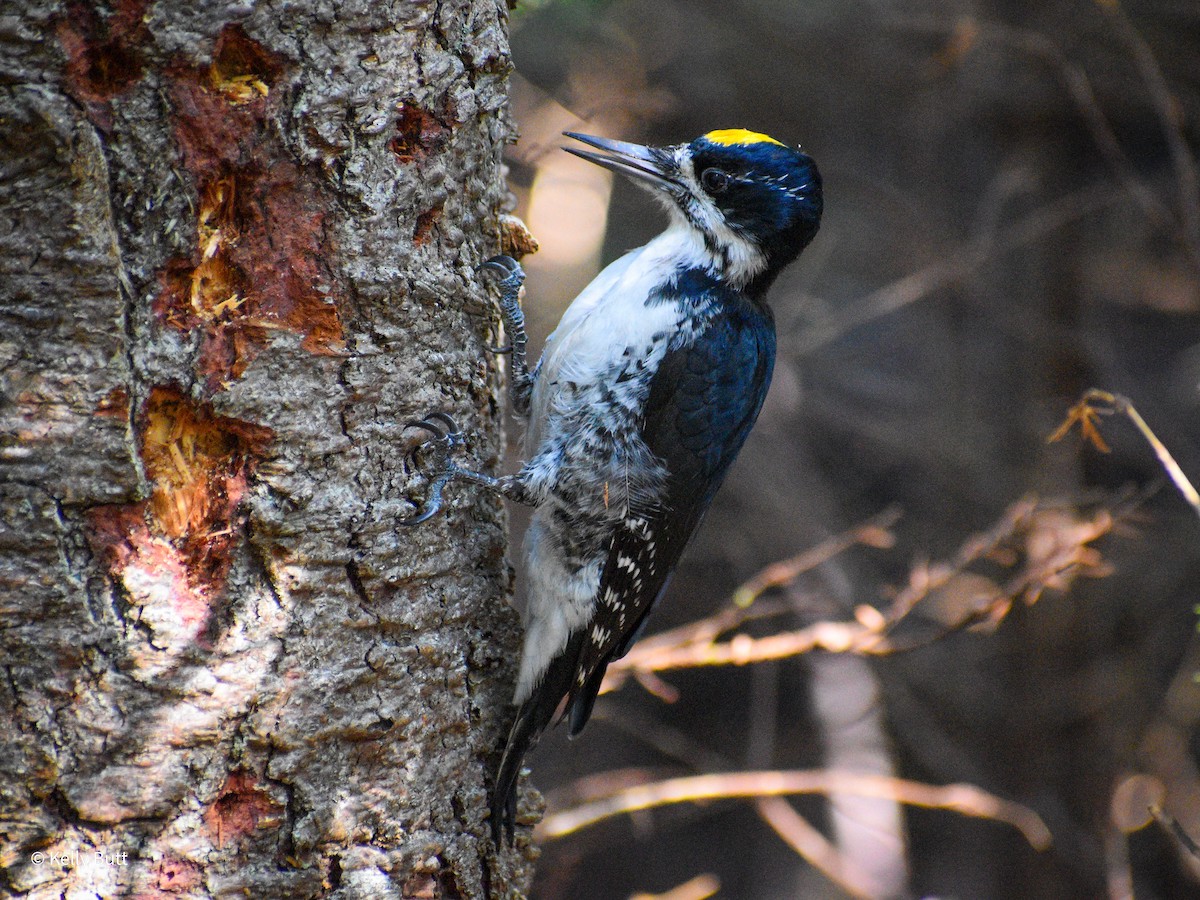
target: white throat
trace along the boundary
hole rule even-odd
[[[686,147],[679,147],[676,157],[682,179],[689,187],[686,209],[681,209],[673,198],[659,194],[671,217],[671,226],[659,240],[679,228],[688,229],[699,248],[696,254],[696,262],[720,277],[733,288],[740,289],[764,271],[767,265],[766,257],[755,242],[729,225],[716,203],[701,189]]]

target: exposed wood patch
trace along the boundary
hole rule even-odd
[[[284,806],[273,798],[266,787],[260,784],[251,773],[242,768],[229,774],[216,799],[204,812],[203,817],[216,846],[220,848],[229,842],[251,834],[260,828],[277,828],[282,824],[284,817]]]
[[[169,261],[160,275],[161,291],[153,307],[163,323],[182,330],[200,329],[204,332],[196,371],[210,392],[239,377],[264,345],[272,328],[302,334],[304,348],[315,353],[336,353],[342,349],[342,325],[336,301],[335,281],[324,260],[330,254],[324,220],[328,200],[315,175],[297,165],[280,143],[271,121],[272,87],[284,64],[234,25],[222,30],[209,68],[175,65],[166,72],[174,111],[174,135],[184,168],[195,178],[199,200],[196,223],[197,246],[190,256]]]
[[[409,164],[421,161],[431,154],[443,148],[451,134],[454,123],[443,116],[439,117],[413,103],[404,103],[399,106],[395,135],[388,144],[400,164]]]
[[[443,212],[444,204],[439,203],[418,215],[413,237],[414,246],[421,246],[428,242],[435,226]]]
[[[213,606],[222,593],[235,552],[244,535],[244,517],[239,508],[253,477],[254,468],[272,437],[270,429],[212,413],[172,388],[154,388],[139,418],[140,454],[152,487],[150,499],[136,504],[97,507],[88,512],[88,540],[112,576],[124,588],[140,622],[149,627],[155,649],[175,649],[201,639],[210,620]]]
[[[108,102],[114,97],[128,90],[142,78],[144,67],[138,47],[149,35],[144,19],[148,0],[117,0],[111,13],[104,18],[92,3],[71,2],[55,27],[56,35],[67,57],[65,84],[68,92],[85,107],[92,122],[106,132],[112,129],[112,112]]]

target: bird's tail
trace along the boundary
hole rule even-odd
[[[572,688],[578,659],[587,632],[581,629],[571,636],[563,653],[555,658],[529,697],[521,704],[505,741],[491,799],[490,824],[493,838],[497,847],[501,846],[502,832],[506,832],[510,846],[513,842],[519,776],[525,756],[536,744],[541,734],[555,717],[562,701]]]

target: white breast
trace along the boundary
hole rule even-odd
[[[671,333],[679,326],[681,311],[672,303],[645,304],[648,296],[670,278],[679,266],[707,265],[711,259],[699,234],[687,224],[677,223],[648,244],[619,258],[603,270],[572,303],[545,344],[533,395],[531,425],[526,437],[527,452],[534,453],[552,427],[564,383],[589,384],[618,364],[627,347],[635,354],[650,351],[655,334]],[[648,358],[644,361],[652,368],[658,360]],[[665,349],[660,340],[659,353]]]
[[[544,348],[533,395],[530,425],[526,437],[527,464],[522,473],[535,493],[546,497],[562,477],[572,481],[582,500],[601,496],[601,490],[587,490],[589,478],[604,485],[604,509],[622,509],[643,488],[630,480],[628,469],[614,473],[605,468],[606,459],[586,459],[586,472],[573,468],[563,448],[579,441],[600,402],[611,402],[609,383],[625,364],[624,352],[645,361],[647,371],[653,371],[669,342],[660,338],[680,329],[685,312],[673,302],[646,303],[648,297],[666,282],[678,267],[709,263],[702,239],[691,227],[680,221],[646,246],[625,255],[606,268],[571,304]],[[527,577],[526,638],[514,702],[521,703],[530,695],[552,659],[559,655],[572,633],[592,617],[604,558],[603,547],[591,560],[566,559],[554,515],[553,500],[537,508],[525,540]],[[648,466],[639,475],[652,478],[656,472]],[[626,446],[621,458],[628,461],[634,448]]]

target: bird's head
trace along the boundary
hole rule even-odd
[[[822,209],[822,185],[816,165],[810,156],[763,134],[737,129],[712,131],[690,142],[659,148],[568,132],[569,136],[600,151],[566,148],[573,154],[632,178],[662,200],[673,217],[701,237],[716,272],[736,287],[766,287],[780,270],[797,256],[818,231]]]

